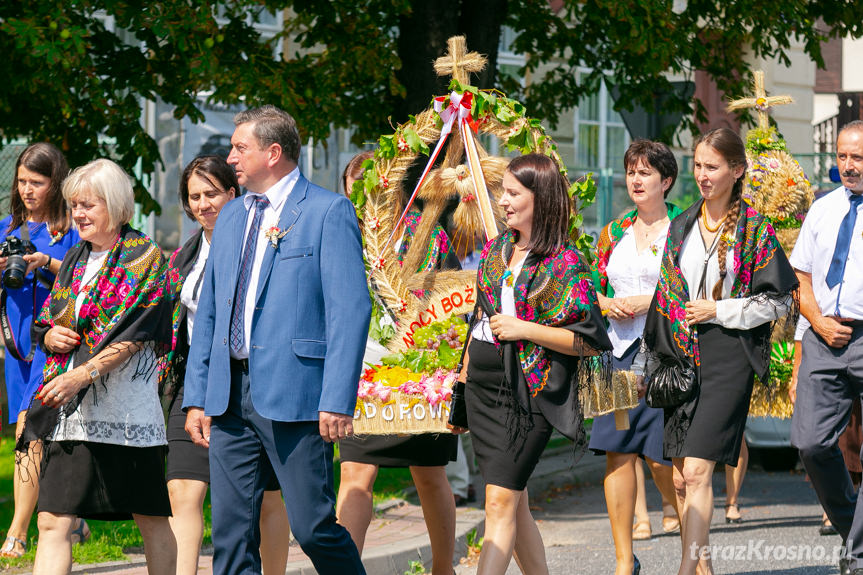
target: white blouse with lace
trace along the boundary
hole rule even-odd
[[[103,383],[98,381],[89,389],[80,405],[72,413],[61,412],[57,427],[51,439],[55,441],[80,441],[121,445],[132,447],[150,447],[166,444],[164,418],[158,396],[158,375],[155,369],[155,356],[151,347],[146,347],[103,377]],[[82,289],[75,302],[76,319],[80,312],[86,293],[85,287],[95,279],[109,252],[90,253],[82,281]],[[74,369],[74,357],[70,364],[69,370]]]

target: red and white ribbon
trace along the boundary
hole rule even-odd
[[[464,120],[471,121],[472,93],[467,91],[462,94],[453,91],[449,97],[449,105],[445,108],[443,107],[446,100],[446,96],[441,96],[434,99],[434,109],[440,116],[444,124],[441,131],[441,138],[443,139],[451,132],[453,124],[458,120],[459,124]]]

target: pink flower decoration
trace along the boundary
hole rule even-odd
[[[131,292],[131,288],[128,284],[124,283],[119,285],[116,291],[121,299],[125,299],[125,297]]]

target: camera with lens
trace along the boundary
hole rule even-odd
[[[23,286],[27,271],[28,264],[23,258],[24,255],[35,253],[37,248],[28,240],[22,240],[14,236],[9,235],[4,242],[0,243],[0,257],[7,257],[6,267],[2,275],[3,284],[8,288],[19,289]]]

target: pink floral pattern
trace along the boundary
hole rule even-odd
[[[526,262],[515,283],[514,292],[516,314],[519,319],[556,327],[576,324],[585,320],[596,303],[596,295],[590,273],[574,246],[568,245],[560,248],[551,255],[530,263]],[[515,237],[510,229],[486,244],[483,250],[478,275],[479,297],[484,298],[493,309],[501,310],[501,284]],[[549,352],[529,341],[521,340],[516,343],[522,369],[531,394],[535,396],[546,386],[550,369]]]

